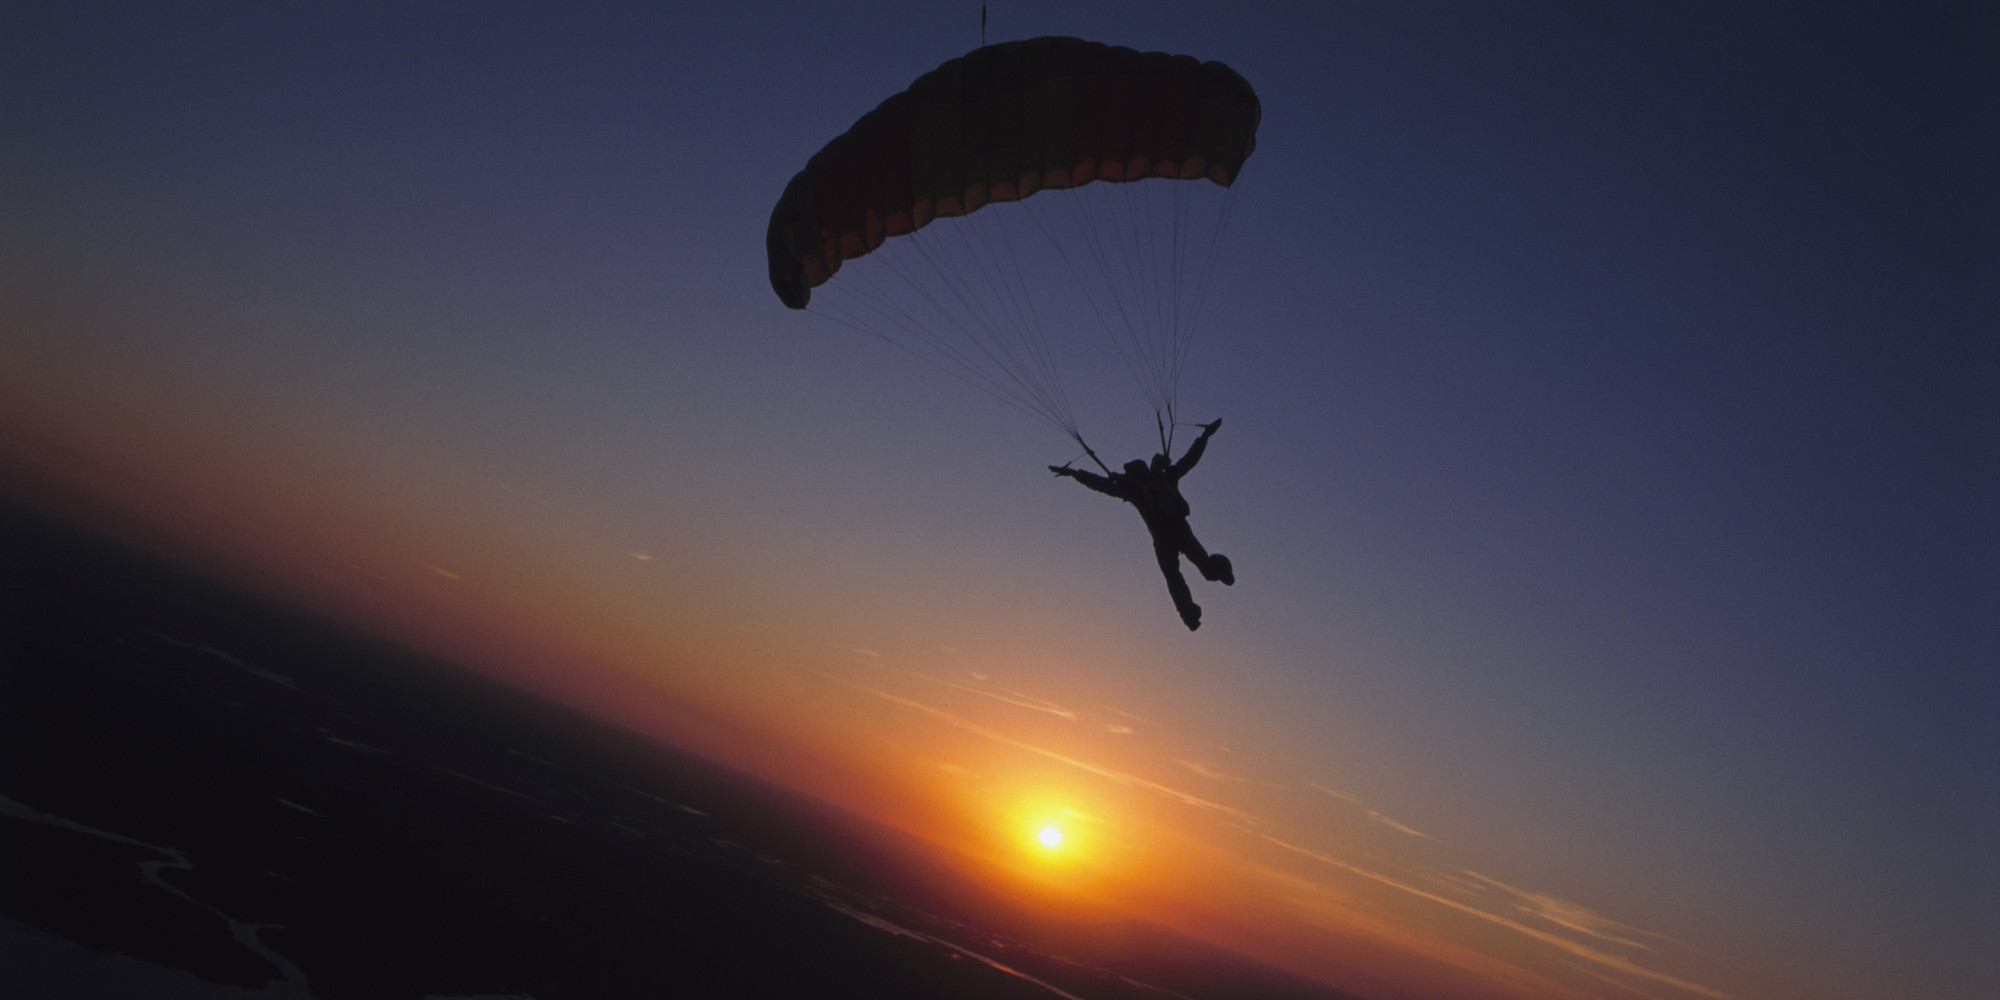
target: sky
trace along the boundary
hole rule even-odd
[[[1185,421],[1226,420],[1184,488],[1202,541],[1234,560],[1235,586],[1193,581],[1203,628],[1180,627],[1134,513],[1049,475],[1077,446],[953,376],[771,294],[762,249],[770,208],[806,158],[882,99],[982,40],[975,4],[749,2],[709,5],[33,5],[0,19],[0,489],[917,834],[979,878],[1057,913],[1141,916],[1372,997],[1984,998],[2000,987],[2000,656],[1999,82],[1994,17],[1970,4],[991,3],[988,41],[1059,34],[1225,61],[1256,87],[1264,117],[1240,179],[1178,403]],[[1125,380],[1076,365],[1089,439],[1110,462],[1151,451],[1154,419]]]

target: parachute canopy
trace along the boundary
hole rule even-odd
[[[947,62],[885,101],[820,150],[790,182],[769,219],[767,246],[772,287],[787,306],[801,310],[844,261],[868,254],[889,238],[911,234],[938,218],[968,215],[991,203],[1021,200],[1042,190],[1081,187],[1094,181],[1207,180],[1228,188],[1252,150],[1261,110],[1252,88],[1239,74],[1220,62],[1112,46],[1064,37],[1045,37],[988,46]]]

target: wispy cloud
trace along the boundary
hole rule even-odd
[[[1267,787],[1277,787],[1261,780],[1234,775],[1218,769],[1212,762],[1197,760],[1177,759],[1176,763],[1196,774],[1209,779],[1227,782],[1257,785]]]
[[[391,582],[389,577],[371,570],[352,561],[344,559],[339,559],[335,561],[340,565],[380,582],[386,583]]]
[[[1157,728],[1159,724],[1145,717],[1120,709],[1107,707],[1105,711],[1136,723]]]
[[[988,688],[969,685],[943,679],[912,671],[911,676],[936,684],[983,696],[1011,705],[1057,716],[1072,721],[1078,721],[1080,713],[1049,702],[1003,688]],[[974,674],[975,679],[983,682],[987,679],[984,675]]]
[[[1509,897],[1514,908],[1565,928],[1610,942],[1653,951],[1649,946],[1621,935],[1643,936],[1659,940],[1671,939],[1614,921],[1577,904],[1515,887],[1473,871],[1461,870],[1463,874],[1485,885],[1499,890]]]
[[[1423,839],[1435,841],[1434,837],[1403,824],[1373,809],[1365,810],[1366,818],[1407,835]]]
[[[1626,958],[1419,888],[1317,851],[1288,842],[1259,830],[1244,828],[1245,832],[1291,852],[1511,930],[1554,947],[1575,957],[1627,975],[1667,985],[1715,1000],[1732,1000],[1729,994],[1639,965]]]
[[[936,717],[956,727],[996,742],[1061,763],[1118,784],[1147,791],[1190,806],[1230,817],[1243,829],[1251,830],[1262,825],[1261,820],[1241,810],[1202,798],[1136,775],[1101,767],[1054,751],[1017,740],[941,709],[828,674],[821,674],[828,679],[895,704]]]
[[[1359,805],[1360,801],[1358,797],[1306,780],[1304,784],[1331,797],[1353,804]]]
[[[1303,781],[1306,786],[1341,801],[1359,807],[1367,819],[1407,835],[1428,840],[1437,841],[1435,837],[1417,830],[1386,815],[1377,810],[1367,807],[1358,796],[1336,790],[1332,788],[1309,781]]]
[[[423,564],[426,568],[441,577],[455,581],[462,581],[464,578],[458,574],[438,566],[430,564]]]

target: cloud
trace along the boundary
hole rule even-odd
[[[655,558],[652,554],[635,551],[631,551],[627,553],[631,558],[641,562],[650,561]]]
[[[1601,950],[1437,894],[1404,883],[1385,875],[1362,868],[1330,856],[1283,840],[1264,832],[1245,828],[1244,832],[1292,852],[1519,933],[1552,946],[1573,956],[1628,975],[1675,987],[1714,1000],[1733,1000],[1729,994],[1661,972],[1643,967],[1622,956]],[[1491,882],[1473,873],[1466,872],[1482,881]]]
[[[1401,823],[1375,810],[1370,809],[1365,812],[1367,818],[1404,834],[1428,840],[1436,841],[1436,838]]]
[[[1237,776],[1218,770],[1212,762],[1195,760],[1177,759],[1176,763],[1198,775],[1215,780],[1272,787],[1278,787],[1256,779]]]
[[[1500,890],[1512,899],[1514,908],[1565,928],[1610,942],[1651,950],[1650,946],[1619,935],[1626,934],[1643,936],[1660,940],[1672,939],[1613,921],[1577,904],[1521,889],[1469,870],[1462,870],[1463,874],[1487,886]]]
[[[366,568],[357,563],[344,559],[336,559],[338,564],[375,580],[386,583],[391,582],[389,577]]]
[[[1072,721],[1078,721],[1080,716],[1078,712],[1064,708],[1059,705],[1006,689],[988,689],[959,683],[912,671],[911,676],[937,684],[976,694],[1015,706],[1047,713]],[[983,681],[987,679],[984,675],[974,674],[975,679]]]
[[[1233,818],[1241,829],[1252,830],[1263,822],[1246,812],[1190,794],[1138,776],[1097,766],[1045,748],[1022,742],[943,710],[828,674],[821,674],[828,679],[882,699],[933,716],[971,733],[1069,766],[1125,786],[1141,789],[1187,805]]]
[[[1105,711],[1131,721],[1138,724],[1158,728],[1159,724],[1149,719],[1130,712],[1115,708],[1106,708]]]
[[[435,565],[429,564],[424,564],[425,568],[444,578],[455,581],[462,581],[464,578],[458,574]]]
[[[1407,835],[1436,842],[1436,838],[1415,829],[1363,804],[1360,798],[1310,781],[1304,781],[1303,784],[1322,793],[1362,809],[1366,818]]]
[[[1360,801],[1358,797],[1329,788],[1310,781],[1302,782],[1309,787],[1335,798],[1352,804],[1359,805]]]

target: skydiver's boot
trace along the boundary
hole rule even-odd
[[[1211,581],[1218,581],[1228,586],[1233,586],[1234,580],[1233,567],[1230,561],[1226,556],[1219,553],[1212,553],[1208,558],[1207,563],[1203,568],[1204,578]]]
[[[1184,623],[1190,631],[1198,630],[1200,626],[1201,609],[1199,605],[1190,600],[1179,604],[1177,608]]]

